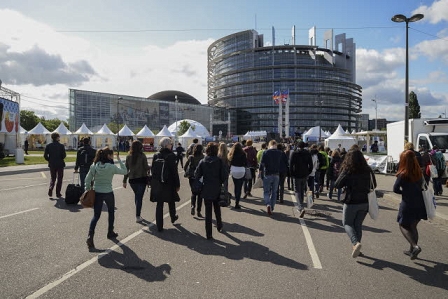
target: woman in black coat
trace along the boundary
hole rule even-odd
[[[170,138],[164,137],[159,141],[160,151],[153,156],[153,161],[151,169],[152,176],[151,185],[150,200],[153,202],[157,202],[156,211],[156,224],[159,232],[163,232],[163,207],[165,202],[168,203],[171,220],[173,224],[178,219],[178,215],[176,215],[176,211],[175,202],[181,201],[177,192],[180,190],[180,182],[177,165],[177,157],[172,151],[173,144]]]
[[[198,165],[200,160],[204,159],[203,150],[203,146],[200,144],[195,144],[192,150],[193,154],[189,156],[184,168],[185,172],[190,172],[186,174],[188,178],[191,191],[191,215],[195,216],[195,207],[197,210],[197,217],[203,217],[201,213],[202,205],[203,197],[202,199],[201,193],[194,192],[194,186],[195,178],[194,173]]]
[[[203,186],[201,194],[204,200],[205,206],[205,227],[207,239],[212,239],[212,207],[215,214],[218,232],[222,232],[223,226],[221,216],[221,210],[218,203],[221,187],[228,175],[227,167],[223,163],[221,159],[217,157],[218,151],[218,145],[213,142],[209,142],[206,148],[206,157],[200,161],[198,167],[196,168],[195,175],[196,179],[203,178]]]
[[[361,151],[357,150],[351,150],[346,155],[342,164],[341,172],[335,183],[335,188],[346,188],[346,192],[343,209],[343,225],[348,235],[353,246],[352,257],[356,258],[361,252],[362,226],[364,220],[369,210],[368,194],[372,188],[376,188],[376,180],[373,172],[367,163]]]

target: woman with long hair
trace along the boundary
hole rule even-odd
[[[197,217],[203,217],[201,213],[203,197],[202,197],[201,193],[198,194],[192,191],[195,189],[193,188],[195,180],[194,173],[198,165],[200,160],[204,158],[203,150],[203,146],[200,144],[195,144],[192,151],[193,153],[188,158],[185,164],[184,171],[190,170],[193,175],[188,175],[189,183],[191,191],[191,215],[195,216],[195,209],[197,209]]]
[[[422,250],[418,243],[419,236],[417,226],[421,219],[427,220],[427,215],[422,193],[422,186],[424,186],[424,180],[421,168],[413,150],[405,150],[400,156],[399,168],[396,175],[397,177],[393,189],[394,192],[402,195],[402,200],[400,204],[397,220],[401,232],[410,245],[410,249],[405,251],[404,254],[408,255],[412,260],[416,259],[418,255]]]
[[[143,152],[143,146],[141,142],[137,140],[132,142],[130,150],[128,156],[127,154],[125,165],[129,172],[124,176],[123,183],[123,187],[126,189],[128,177],[129,179],[129,183],[134,193],[134,198],[136,209],[136,222],[140,223],[144,220],[141,216],[142,203],[143,197],[147,184],[147,179],[150,172],[150,168],[146,156]]]
[[[376,188],[376,179],[373,172],[367,163],[361,151],[357,150],[352,150],[347,153],[341,167],[341,172],[335,183],[335,188],[346,188],[346,192],[344,200],[343,211],[343,226],[353,246],[352,257],[356,258],[361,252],[362,226],[364,220],[369,210],[368,195],[372,188]]]
[[[241,143],[237,142],[232,147],[229,152],[228,157],[231,167],[230,171],[234,184],[235,205],[234,209],[241,209],[241,206],[239,204],[241,197],[242,189],[245,179],[245,168],[247,165],[247,158],[246,154],[243,149]]]
[[[127,168],[121,160],[117,151],[117,159],[120,165],[120,168],[110,162],[113,158],[113,151],[107,147],[97,150],[94,160],[86,177],[85,182],[85,189],[88,190],[92,189],[95,190],[94,215],[90,223],[88,238],[86,242],[89,249],[94,248],[93,238],[96,225],[101,215],[103,204],[105,201],[108,211],[108,228],[107,239],[114,239],[119,235],[114,230],[114,221],[115,199],[112,187],[112,179],[114,174],[127,174]],[[93,179],[93,187],[91,184]]]
[[[222,160],[217,157],[218,151],[218,145],[213,142],[207,143],[206,152],[206,156],[199,163],[195,172],[195,178],[203,178],[203,186],[202,195],[204,199],[205,207],[205,221],[206,239],[212,239],[212,209],[214,210],[218,232],[221,232],[223,228],[220,205],[218,204],[221,187],[226,177],[228,177],[227,167],[223,164]]]
[[[220,141],[218,149],[218,153],[217,155],[223,162],[224,167],[226,167],[227,173],[229,173],[230,169],[230,166],[228,158],[228,149],[226,143]],[[223,184],[226,191],[228,192],[228,174],[227,176],[225,179]]]

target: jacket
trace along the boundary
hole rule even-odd
[[[325,151],[319,151],[318,153],[322,154],[324,157],[326,161],[326,164],[324,165],[319,165],[319,169],[322,170],[326,170],[329,166],[329,157],[327,152]]]
[[[306,178],[312,172],[313,168],[313,163],[312,158],[310,152],[304,149],[300,149],[296,151],[295,151],[291,154],[290,167],[290,173],[292,177],[299,178]]]
[[[265,176],[266,175],[279,175],[280,173],[280,165],[282,158],[282,151],[281,151],[277,149],[268,149],[263,153],[261,161],[261,168],[263,171]]]
[[[187,169],[192,166],[195,171],[199,163],[204,157],[204,156],[201,152],[201,154],[196,156],[192,155],[189,156],[187,161],[186,162],[184,166],[184,171],[187,171]],[[193,179],[192,177],[191,179]]]
[[[247,157],[245,153],[237,154],[235,152],[235,156],[234,154],[232,161],[230,161],[230,165],[233,166],[242,167],[246,167],[247,165]]]
[[[331,161],[329,165],[329,170],[327,173],[329,179],[331,180],[335,180],[337,179],[339,175],[336,174],[336,167],[338,170],[340,175],[340,173],[342,161],[341,157],[335,156],[331,159]]]
[[[44,159],[49,162],[48,163],[48,167],[52,168],[56,168],[56,169],[65,167],[65,163],[64,159],[66,158],[66,153],[64,145],[60,144],[59,141],[53,141],[52,143],[48,144],[45,148],[44,155]]]
[[[377,186],[376,180],[373,171],[369,168],[366,172],[353,174],[348,173],[343,170],[340,174],[338,178],[335,183],[335,188],[341,188],[346,187],[345,199],[342,201],[347,204],[359,204],[368,203],[368,198],[367,194],[373,189]]]
[[[207,156],[201,160],[195,172],[195,177],[199,179],[199,178],[203,177],[203,186],[202,190],[201,195],[205,200],[218,200],[220,193],[221,189],[221,185],[225,182],[229,174],[228,169],[224,164],[221,159],[216,156]]]
[[[118,167],[114,164],[97,162],[96,164],[92,164],[87,175],[85,179],[85,189],[87,190],[91,189],[91,181],[94,180],[94,184],[93,188],[95,192],[102,193],[108,193],[113,192],[112,185],[112,179],[114,174],[121,174],[125,175],[127,173],[127,169],[123,162],[119,160],[120,167]]]
[[[77,150],[77,155],[75,165],[75,171],[79,169],[84,171],[88,171],[93,162],[94,159],[96,154],[96,150],[94,149],[89,145],[84,145]],[[87,154],[87,161],[85,161],[86,157],[85,154]]]
[[[252,168],[256,168],[258,163],[257,160],[257,150],[252,146],[246,146],[246,147],[242,149],[245,151],[247,158],[247,166]]]
[[[153,156],[153,161],[157,159],[161,158],[165,159],[165,171],[168,171],[168,178],[167,182],[163,183],[158,180],[153,178],[151,182],[150,201],[155,202],[166,202],[181,201],[177,192],[177,188],[180,188],[180,181],[178,173],[177,164],[177,157],[170,149],[164,148],[157,153]]]
[[[132,156],[131,154],[127,155],[125,165],[128,171],[125,175],[123,179],[123,183],[127,183],[128,177],[130,182],[135,179],[141,178],[145,178],[140,182],[144,183],[149,173],[150,167],[148,163],[146,155],[144,153],[140,153],[137,157],[136,162],[135,164],[132,164]]]

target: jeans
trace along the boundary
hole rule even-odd
[[[49,190],[53,191],[56,183],[56,195],[61,195],[62,183],[63,182],[64,168],[51,168],[50,166],[50,177],[51,175],[50,181]],[[57,179],[57,184],[56,182]]]
[[[237,178],[232,177],[234,184],[234,189],[236,204],[238,204],[241,198],[242,189],[245,179],[244,177],[240,179],[235,179]]]
[[[333,191],[335,183],[335,181],[333,178],[330,183],[330,187],[329,194],[328,196],[330,200],[332,199]],[[340,201],[341,194],[342,192],[342,188],[337,188],[337,200]]]
[[[135,196],[134,200],[135,200],[136,211],[136,215],[138,218],[141,214],[142,204],[142,202],[146,187],[146,184],[140,183],[130,183],[130,185],[133,191]]]
[[[79,172],[80,181],[80,185],[83,191],[85,190],[85,179],[87,174],[89,170],[90,169],[80,169]]]
[[[264,199],[266,206],[270,206],[272,210],[274,210],[275,202],[276,204],[277,193],[279,182],[279,175],[266,175],[263,179],[263,193]]]
[[[304,198],[307,186],[307,177],[303,178],[295,178],[295,197],[298,204],[298,208],[300,211],[303,210]]]
[[[218,230],[222,227],[221,208],[218,203],[218,200],[204,200],[205,208],[205,224],[206,236],[208,237],[212,237],[212,207],[213,209],[215,214],[217,226]]]
[[[320,170],[316,170],[315,175],[315,190],[313,190],[314,193],[318,193],[319,192],[320,184],[320,180],[321,172]]]
[[[89,231],[94,232],[97,223],[100,218],[103,206],[103,202],[105,202],[107,206],[108,212],[108,232],[112,232],[114,228],[114,218],[115,200],[113,192],[107,193],[101,193],[95,192],[94,213],[94,215],[90,223]]]
[[[251,172],[251,179],[247,180],[244,180],[244,191],[246,194],[251,192],[253,184],[255,177],[255,168],[249,168]]]
[[[159,201],[157,202],[156,211],[156,224],[159,231],[162,231],[164,222],[163,219],[163,211],[164,203],[163,201]],[[168,203],[169,209],[169,213],[172,221],[175,218],[176,214],[175,202],[173,201],[169,202]]]
[[[343,209],[343,217],[342,222],[345,230],[349,237],[352,244],[354,245],[358,242],[361,242],[362,236],[362,224],[368,212],[369,204],[364,202],[363,204],[344,204]]]

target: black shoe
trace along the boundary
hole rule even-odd
[[[251,197],[253,197],[253,195],[249,192],[247,195]]]
[[[236,204],[234,208],[237,209],[241,209],[241,206],[238,204]]]
[[[213,238],[214,237],[210,236],[205,237],[208,239],[206,240],[213,240]]]
[[[246,199],[248,195],[248,194],[249,193],[245,193],[245,195],[241,198]]]
[[[91,249],[95,247],[94,245],[93,238],[94,237],[89,236],[89,237],[86,241],[86,243],[89,249]]]
[[[410,260],[411,258],[411,260],[415,260],[420,252],[422,251],[421,247],[417,246],[415,246],[411,252]]]
[[[315,194],[316,199],[317,198],[319,198],[319,193],[317,191]]]
[[[171,220],[172,224],[174,224],[178,219],[179,218],[178,215],[175,215]]]
[[[199,210],[197,213],[197,217],[202,218],[203,218],[203,216]]]
[[[60,194],[56,194],[57,199],[58,198],[61,198],[63,196]]]
[[[191,207],[191,215],[193,215],[194,217],[195,213],[195,207],[193,207],[195,206]]]
[[[50,188],[48,191],[48,196],[51,197],[52,197],[52,191]]]
[[[411,256],[412,252],[410,250],[406,250],[402,252],[404,253],[404,254],[408,256]]]
[[[223,224],[219,225],[217,227],[218,232],[220,232],[220,234],[223,230]]]
[[[113,232],[109,232],[107,235],[107,239],[115,239],[119,236],[118,235],[116,232],[112,231]]]

